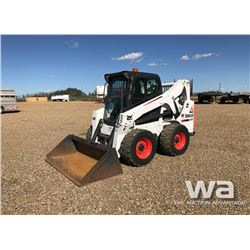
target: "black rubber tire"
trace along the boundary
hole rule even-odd
[[[86,139],[87,141],[91,141],[92,133],[92,126],[90,126],[87,131],[86,135]]]
[[[119,151],[121,157],[128,165],[137,166],[137,167],[148,164],[153,158],[156,152],[157,146],[157,139],[150,131],[139,129],[135,129],[127,134],[124,138],[121,144]],[[149,138],[152,143],[152,150],[149,156],[145,159],[141,159],[137,156],[136,151],[136,145],[140,138],[141,139],[143,138]]]
[[[190,138],[189,132],[188,131],[186,127],[178,123],[172,123],[174,124],[167,125],[163,130],[160,135],[159,139],[159,143],[161,151],[163,154],[173,156],[177,156],[183,154],[187,149],[189,144]],[[177,150],[174,145],[174,142],[176,134],[181,132],[182,134],[183,132],[186,137],[186,141],[183,148],[181,150]]]

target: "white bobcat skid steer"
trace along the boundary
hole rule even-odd
[[[66,141],[61,142],[47,157],[47,161],[75,183],[80,186],[96,180],[103,179],[121,173],[122,171],[119,161],[121,157],[128,165],[139,166],[148,164],[153,158],[159,146],[161,152],[167,155],[175,156],[183,154],[188,147],[190,136],[194,134],[195,119],[194,106],[194,102],[189,98],[192,90],[192,83],[187,80],[178,80],[165,92],[162,91],[162,87],[160,79],[157,74],[139,72],[137,70],[108,74],[105,75],[108,89],[105,99],[105,107],[94,111],[92,118],[92,125],[89,129],[85,140],[75,136],[68,136]]]

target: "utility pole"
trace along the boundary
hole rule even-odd
[[[219,92],[221,92],[221,82],[219,82]]]

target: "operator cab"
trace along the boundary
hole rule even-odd
[[[162,94],[162,89],[160,77],[156,74],[140,72],[138,72],[138,69],[133,69],[133,71],[124,71],[116,73],[109,74],[105,74],[105,79],[107,83],[108,87],[107,95],[105,101],[105,105],[104,122],[109,125],[113,126],[119,114],[126,111],[147,101],[157,96]]]

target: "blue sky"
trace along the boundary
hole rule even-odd
[[[158,73],[163,81],[169,82],[179,78],[194,79],[194,91],[217,90],[220,82],[223,90],[230,91],[249,91],[249,73],[250,41],[249,36],[178,36],[174,35],[158,36],[107,36],[87,36],[83,35],[75,36],[68,35],[54,36],[43,35],[39,36],[21,36],[1,36],[2,80],[2,87],[14,88],[18,95],[22,94],[76,87],[87,93],[93,91],[96,85],[104,84],[103,74],[119,71],[129,70],[137,66],[140,71]]]

